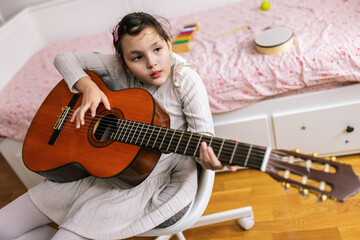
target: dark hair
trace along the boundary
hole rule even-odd
[[[142,31],[147,27],[151,27],[155,29],[155,30],[160,36],[163,40],[167,41],[171,39],[171,36],[168,30],[166,30],[160,22],[151,15],[143,12],[136,12],[125,15],[122,19],[115,27],[113,31],[113,45],[114,45],[117,57],[120,59],[125,69],[126,63],[123,54],[123,50],[121,44],[121,40],[124,35],[128,34],[134,36],[138,35]],[[161,19],[166,21],[168,23],[167,19],[161,18]]]

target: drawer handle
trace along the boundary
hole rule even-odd
[[[346,132],[350,133],[354,131],[354,128],[350,126],[347,126],[346,131]]]

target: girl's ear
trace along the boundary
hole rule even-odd
[[[167,46],[168,44],[170,55],[172,52],[172,41],[170,37],[168,41],[167,42]]]

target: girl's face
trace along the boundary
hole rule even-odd
[[[171,41],[167,42],[161,38],[159,34],[152,28],[147,27],[136,36],[132,36],[128,34],[122,37],[121,42],[124,58],[129,71],[131,71],[138,79],[144,83],[150,84],[155,86],[159,86],[165,83],[170,73],[171,65],[170,56],[172,52]]]

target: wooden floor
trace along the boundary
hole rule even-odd
[[[255,226],[247,231],[242,230],[235,221],[230,221],[185,231],[184,234],[188,240],[213,240],[217,239],[242,240],[304,240],[360,240],[360,193],[350,198],[344,203],[329,201],[317,203],[315,195],[305,198],[299,195],[295,189],[291,189],[287,195],[279,183],[263,173],[251,170],[240,170],[235,173],[225,172],[216,174],[214,189],[211,199],[205,214],[209,214],[246,206],[252,206],[255,217]],[[27,190],[25,188],[0,155],[0,208]],[[336,161],[344,162],[352,165],[356,173],[360,176],[360,155],[340,158]],[[152,238],[132,238],[132,240],[143,239],[154,239]]]

